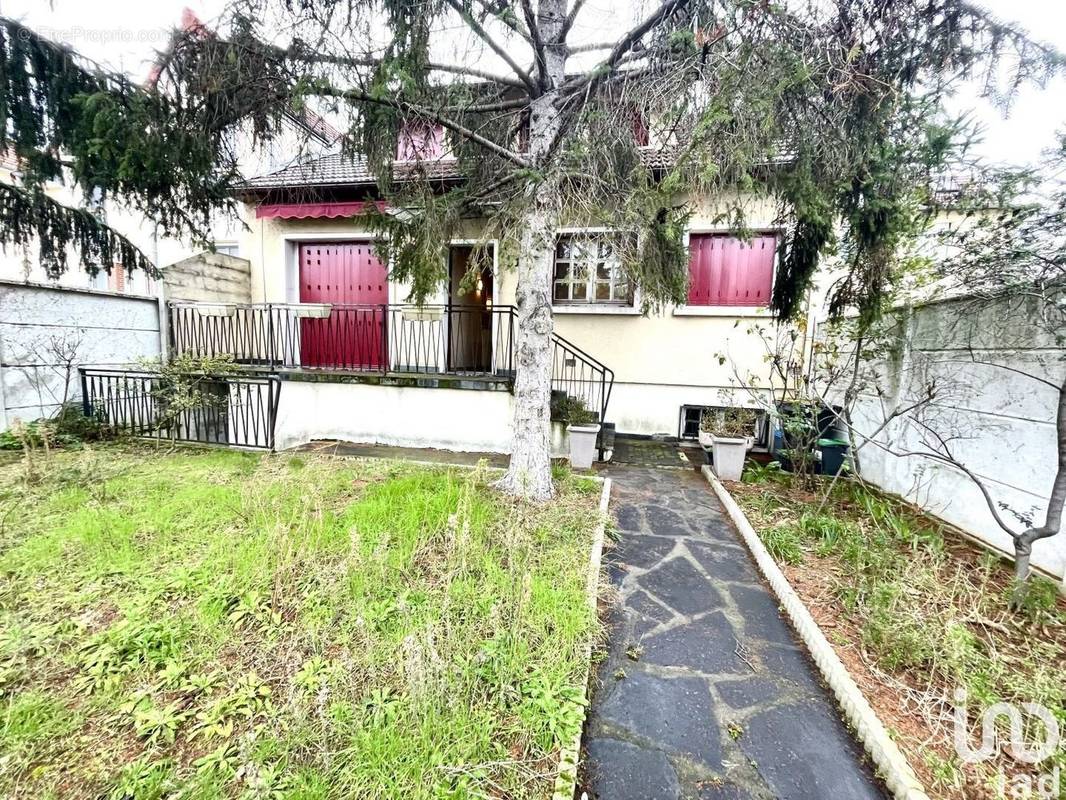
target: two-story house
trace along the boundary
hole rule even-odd
[[[390,279],[388,267],[375,254],[373,236],[359,217],[369,202],[386,206],[365,160],[332,152],[250,180],[242,193],[247,218],[239,249],[251,262],[250,306],[177,304],[172,310],[172,343],[179,352],[230,352],[250,367],[272,369],[283,377],[278,419],[278,447],[331,438],[357,441],[507,452],[510,440],[511,406],[508,392],[513,373],[515,275],[493,250],[493,263],[472,282],[466,279],[472,243],[481,240],[483,221],[470,219],[464,237],[447,243],[446,281],[424,306],[409,304],[409,287]],[[620,433],[695,437],[703,408],[727,405],[759,405],[740,383],[759,388],[766,370],[766,341],[748,331],[753,323],[771,324],[768,306],[774,279],[778,240],[773,206],[752,200],[746,211],[751,237],[744,239],[718,224],[715,197],[686,197],[693,212],[685,235],[690,253],[688,303],[644,317],[636,290],[628,283],[614,245],[617,233],[600,228],[564,228],[558,232],[553,291],[555,342],[553,391],[578,400]],[[394,166],[399,175],[411,161],[434,171],[444,189],[463,180],[438,128],[422,124],[400,134]],[[653,165],[664,153],[647,145],[641,153]]]

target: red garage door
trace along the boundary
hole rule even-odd
[[[341,243],[301,243],[299,250],[300,301],[304,303],[328,303],[334,306],[328,317],[301,319],[301,362],[303,366],[343,369],[380,369],[384,363],[385,323],[385,305],[388,301],[386,268],[374,254],[371,241],[357,241]]]

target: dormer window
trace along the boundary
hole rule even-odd
[[[396,160],[401,161],[436,160],[444,155],[444,130],[441,125],[422,120],[409,120],[402,125],[398,138]]]

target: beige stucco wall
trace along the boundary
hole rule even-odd
[[[753,326],[772,327],[773,323],[766,309],[708,308],[669,308],[645,318],[635,309],[557,307],[555,317],[556,332],[615,371],[615,385],[607,418],[623,432],[677,434],[681,405],[757,404],[739,385],[738,377],[758,387],[766,386],[766,348],[760,336],[749,331]],[[251,261],[251,289],[253,302],[298,302],[296,247],[300,241],[352,239],[370,236],[365,227],[353,220],[257,220],[251,207],[246,216],[249,226],[240,249]],[[693,232],[729,229],[716,218],[722,205],[708,201],[696,203],[688,229]],[[773,228],[774,210],[769,203],[752,201],[746,207],[748,225],[755,230]],[[515,273],[501,264],[496,271],[495,303],[514,304]],[[391,285],[389,302],[400,303],[407,301],[406,286]],[[472,221],[468,238],[476,238],[480,226]],[[443,287],[437,302],[446,301]]]
[[[177,262],[163,270],[164,298],[169,301],[251,303],[250,266],[248,260],[219,253],[204,252]]]

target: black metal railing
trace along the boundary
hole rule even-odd
[[[174,303],[170,309],[172,351],[177,355],[204,357],[229,354],[239,365],[269,370],[316,369],[364,372],[495,376],[513,382],[517,337],[514,306],[428,305],[253,304]],[[553,334],[552,389],[581,402],[603,422],[614,381],[613,371],[563,337]]]
[[[170,309],[173,353],[200,358],[228,354],[239,364],[274,369],[302,368],[370,372],[477,374],[503,376],[513,376],[514,311],[508,306],[492,307],[440,305],[349,305],[281,304],[239,305],[223,304],[173,304]]]
[[[580,401],[586,409],[597,415],[600,422],[606,421],[606,413],[614,380],[614,372],[570,342],[557,334],[553,334],[552,371],[552,391],[563,393],[573,399]]]
[[[209,443],[251,448],[273,449],[275,422],[281,383],[276,377],[240,375],[187,375],[176,379],[157,373],[134,370],[105,370],[81,368],[83,412],[118,430],[133,436],[162,438],[185,442]]]

